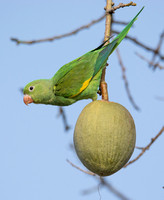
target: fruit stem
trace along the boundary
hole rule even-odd
[[[101,87],[102,99],[103,100],[108,101],[108,97],[107,84],[105,81],[106,67],[105,67],[102,72],[100,87]],[[111,23],[112,17],[110,13],[108,12],[106,12],[106,16],[105,29],[104,41],[108,40],[108,42],[105,44],[109,43],[108,37],[109,38],[110,37],[111,27]],[[112,7],[112,0],[106,0],[106,11],[110,10]]]

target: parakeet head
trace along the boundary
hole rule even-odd
[[[24,96],[23,100],[26,105],[31,104],[29,103],[34,103],[38,104],[40,103],[49,104],[49,102],[52,98],[54,96],[53,92],[53,88],[52,83],[50,79],[39,79],[41,80],[36,80],[31,82],[26,85],[23,91],[24,95]]]

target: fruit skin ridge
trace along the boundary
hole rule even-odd
[[[76,124],[74,134],[74,143],[76,152],[79,158],[84,165],[91,171],[101,176],[107,176],[112,174],[116,172],[124,166],[130,158],[134,150],[136,138],[136,133],[134,121],[131,115],[127,109],[118,103],[110,102],[99,100],[100,101],[95,101],[89,104],[84,108],[79,117]]]

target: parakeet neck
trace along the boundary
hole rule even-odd
[[[35,94],[35,97],[31,97],[34,99],[34,103],[39,104],[46,104],[62,106],[69,105],[75,102],[77,100],[73,99],[66,98],[62,96],[56,96],[54,92],[54,83],[52,79],[39,79],[41,80],[37,80],[38,85],[37,90],[37,94]]]
[[[34,100],[35,98],[35,103],[40,104],[52,104],[53,100],[54,102],[55,96],[53,92],[53,83],[51,79],[39,79],[41,80],[37,80],[38,84],[37,90],[37,94],[35,94]]]

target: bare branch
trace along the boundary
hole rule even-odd
[[[141,47],[147,50],[148,51],[150,51],[154,53],[155,51],[156,53],[156,49],[154,49],[144,44],[138,40],[134,37],[127,35],[126,34],[125,38],[130,40]],[[164,55],[161,55],[159,52],[158,55],[161,60],[164,60]],[[112,29],[112,33],[119,34],[119,31],[113,30]]]
[[[111,29],[111,25],[112,17],[110,12],[108,11],[112,10],[112,0],[107,0],[106,3],[106,8],[105,6],[106,11],[106,15],[105,30],[104,41],[108,41],[105,43],[108,44],[109,42],[108,38],[110,38]],[[105,67],[102,72],[101,80],[100,85],[102,97],[103,100],[108,101],[108,96],[107,83],[105,81],[106,67]]]
[[[140,54],[136,52],[136,55],[141,58],[141,59],[146,61],[149,65],[150,67],[151,65],[154,69],[158,68],[162,70],[163,68],[164,70],[164,66],[161,66],[158,62],[156,63],[152,63],[154,62],[147,59],[147,58]],[[153,59],[154,61],[154,56]],[[154,53],[154,55],[155,55],[155,54]]]
[[[161,101],[164,101],[164,97],[156,96],[156,100],[157,99]]]
[[[66,37],[77,34],[79,32],[82,30],[90,28],[91,26],[99,22],[105,18],[106,14],[103,15],[97,19],[92,21],[87,24],[80,27],[70,32],[63,34],[47,38],[40,39],[36,40],[30,40],[28,41],[20,40],[16,38],[11,38],[12,41],[16,42],[17,45],[22,44],[29,44],[29,45],[37,43],[46,42],[52,42],[52,41]]]
[[[152,60],[149,64],[149,66],[153,66],[150,64],[155,62],[155,60],[156,56],[160,53],[160,49],[162,45],[164,34],[164,32],[162,32],[161,36],[160,34],[159,42],[156,49],[155,48],[154,54]],[[155,65],[154,67],[153,65],[154,69],[156,69]]]
[[[164,125],[161,130],[159,132],[155,137],[151,139],[151,141],[147,146],[143,148],[141,153],[134,159],[127,163],[124,167],[124,168],[138,160],[146,151],[146,149],[147,151],[150,147],[157,139],[164,131]]]
[[[111,6],[113,5],[112,0],[107,0],[106,6],[105,8],[106,12],[106,16],[105,31],[104,41],[108,40],[106,44],[109,43],[108,37],[109,38],[110,38],[111,32],[111,28],[112,18],[111,14],[116,10],[120,8],[126,7],[129,6],[136,6],[136,4],[132,2],[125,4],[121,3],[117,6],[113,7]],[[102,75],[100,85],[102,97],[102,99],[108,101],[108,97],[107,84],[105,81],[105,77],[106,69],[105,67],[102,72]]]
[[[102,186],[106,187],[109,191],[110,192],[112,193],[120,199],[123,200],[129,200],[129,198],[128,198],[118,190],[117,189],[113,187],[111,183],[107,182],[107,180],[106,180],[102,177],[96,177],[94,178],[99,178],[100,182],[99,186],[102,187]],[[87,195],[93,192],[95,192],[98,188],[96,187],[94,187],[83,191],[82,193],[83,195]]]
[[[89,171],[86,171],[80,168],[67,159],[66,161],[73,167],[77,169],[86,174],[94,176],[96,176],[98,175],[94,173]]]
[[[102,177],[100,177],[101,184],[105,186],[109,191],[116,195],[119,199],[124,200],[129,200],[129,198],[125,197],[120,191],[115,188],[108,182]]]
[[[51,42],[56,40],[59,39],[73,35],[74,35],[81,31],[82,30],[90,28],[91,26],[101,21],[105,18],[106,14],[108,15],[107,11],[105,14],[104,14],[100,17],[94,20],[93,20],[87,24],[80,27],[70,32],[63,34],[47,38],[40,39],[34,40],[21,40],[17,38],[13,38],[12,36],[11,41],[16,42],[17,45],[21,44],[25,44],[29,45],[38,43],[47,42]],[[131,2],[128,4],[122,4],[122,3],[115,7],[114,7],[110,10],[108,10],[108,12],[112,12],[122,7],[129,6],[134,6],[134,4],[135,3]]]
[[[60,105],[59,110],[59,117],[61,114],[62,117],[65,129],[65,131],[68,131],[70,128],[69,124],[68,126],[66,115],[64,110]]]
[[[141,150],[145,149],[143,148],[145,147],[140,147],[136,146],[135,148]]]
[[[122,25],[126,25],[124,26],[128,25],[128,22],[120,21],[121,20],[116,20],[112,19],[112,25],[113,23],[115,24]],[[132,26],[133,26],[133,25],[132,24]]]
[[[121,3],[117,6],[111,8],[107,8],[106,6],[106,12],[111,14],[114,13],[115,10],[126,7],[132,6],[136,6],[136,3],[130,2],[126,4]]]
[[[89,189],[86,189],[82,191],[82,195],[87,195],[96,191],[97,191],[97,186],[94,187]]]
[[[19,88],[20,93],[23,95],[23,92],[24,88],[20,87],[22,88]]]
[[[122,61],[118,48],[117,47],[116,52],[118,57],[119,63],[121,67],[122,73],[122,77],[124,81],[125,85],[125,88],[129,99],[133,106],[136,110],[140,110],[140,109],[136,104],[134,101],[133,97],[132,96],[129,88],[129,84],[127,80],[126,73],[125,74],[126,69]]]

